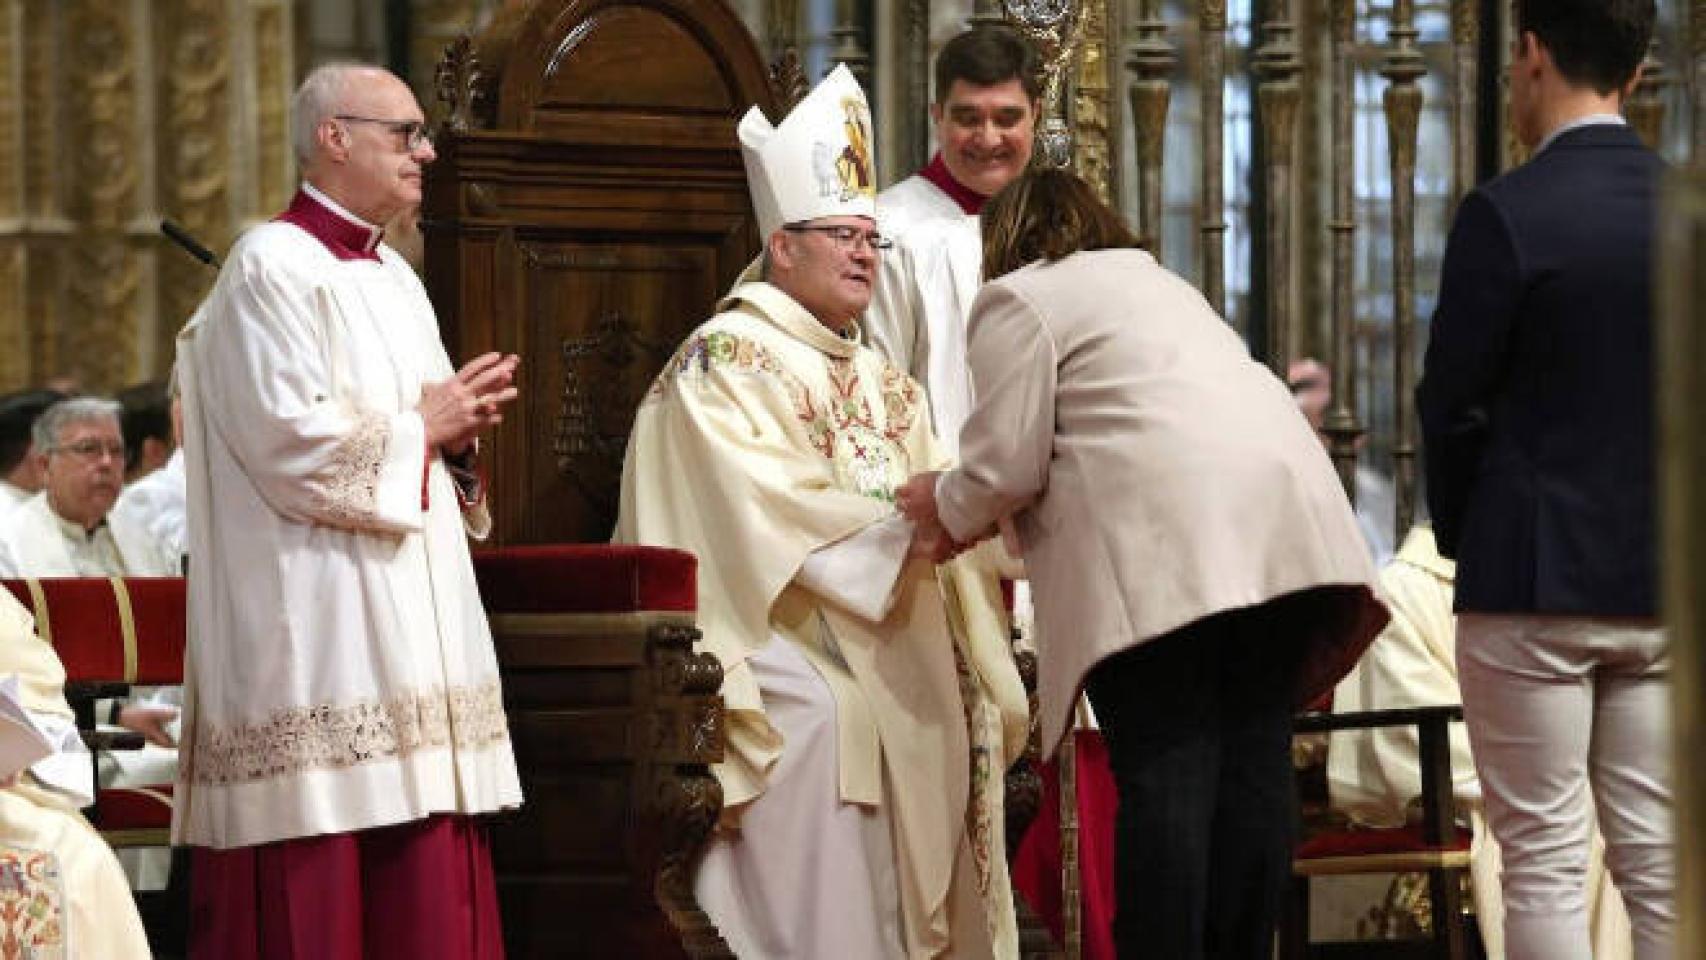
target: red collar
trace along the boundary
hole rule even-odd
[[[376,250],[383,236],[383,230],[357,221],[319,201],[305,190],[299,188],[287,209],[276,217],[275,221],[293,224],[318,239],[338,260],[381,260]]]
[[[967,215],[977,215],[989,198],[963,185],[953,178],[941,155],[938,151],[919,173],[954,201]]]

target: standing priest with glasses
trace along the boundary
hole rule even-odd
[[[422,168],[435,158],[420,107],[402,80],[378,68],[338,63],[314,70],[295,96],[292,131],[304,182],[287,211],[239,238],[202,310],[180,339],[191,567],[185,715],[173,841],[193,847],[191,956],[213,958],[499,958],[503,949],[485,829],[474,816],[518,806],[521,798],[493,646],[476,587],[466,539],[490,530],[474,442],[513,397],[516,358],[487,354],[456,370],[446,355],[427,295],[409,266],[381,240],[382,224],[420,200]]]

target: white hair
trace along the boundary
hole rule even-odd
[[[33,423],[31,437],[36,453],[46,453],[57,448],[61,434],[70,424],[109,419],[119,425],[122,406],[117,401],[99,397],[73,397],[60,401],[47,408]]]
[[[320,124],[344,109],[344,99],[349,89],[352,76],[358,72],[382,69],[373,65],[354,61],[333,61],[318,66],[307,75],[293,96],[291,104],[291,132],[293,149],[300,167],[306,167],[314,154],[316,143],[316,132]]]

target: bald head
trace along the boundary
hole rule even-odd
[[[307,75],[292,101],[292,141],[304,178],[351,212],[378,227],[420,201],[421,170],[436,157],[430,141],[423,137],[425,117],[408,86],[391,72],[366,64],[341,62],[322,65]]]

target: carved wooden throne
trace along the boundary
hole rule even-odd
[[[691,864],[722,804],[706,765],[722,758],[721,674],[710,656],[693,655],[693,560],[641,548],[516,546],[607,540],[616,516],[622,458],[638,401],[680,340],[704,318],[758,248],[735,130],[739,116],[754,102],[773,111],[766,72],[743,26],[720,0],[538,0],[504,9],[484,33],[447,49],[436,79],[447,117],[435,138],[440,160],[429,168],[422,214],[428,285],[452,356],[464,360],[491,349],[522,354],[521,397],[484,452],[492,487],[497,551],[482,556],[477,567],[492,621],[528,806],[495,829],[492,846],[511,957],[728,957],[728,949],[691,901]]]
[[[622,459],[635,408],[653,376],[687,333],[705,318],[759,248],[734,125],[752,103],[774,113],[767,72],[747,31],[722,0],[538,0],[506,8],[481,36],[452,45],[438,69],[439,94],[450,112],[436,142],[441,156],[429,169],[421,220],[428,244],[426,278],[452,357],[469,358],[493,349],[522,354],[521,397],[489,448],[497,543],[606,541],[614,524]]]

